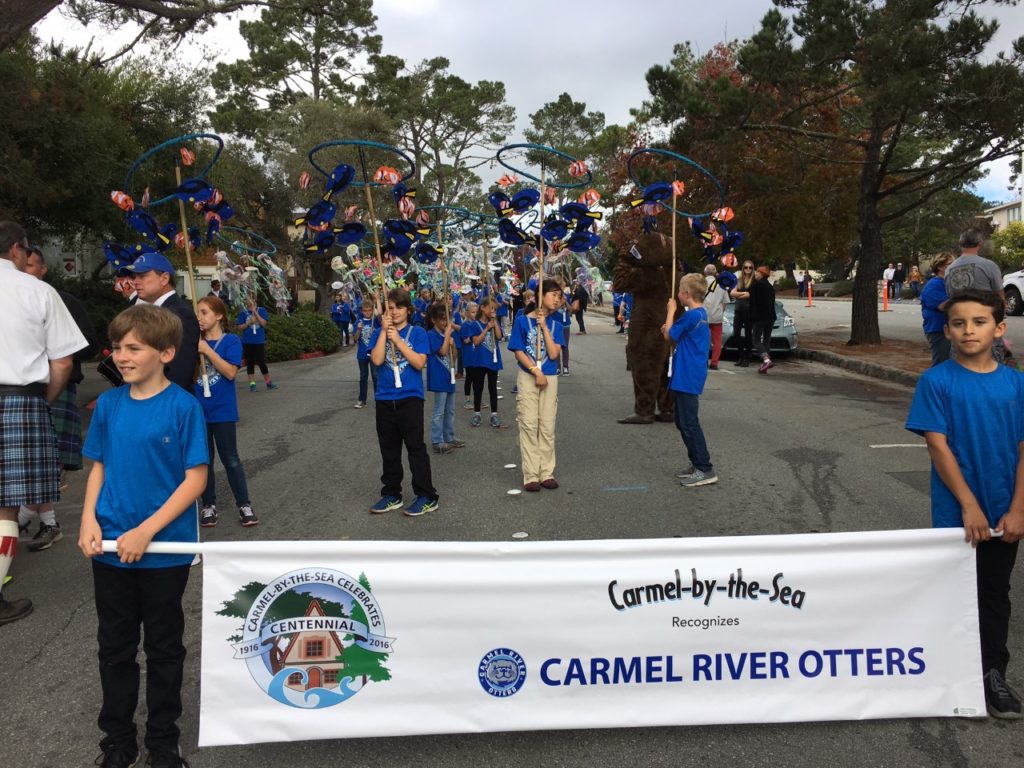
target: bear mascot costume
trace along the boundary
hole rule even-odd
[[[674,398],[668,386],[667,367],[670,354],[670,343],[664,339],[661,329],[665,319],[667,301],[671,296],[672,254],[671,239],[653,230],[646,234],[638,234],[632,245],[621,252],[613,274],[613,291],[632,294],[633,303],[629,326],[629,336],[626,349],[627,365],[632,374],[634,395],[634,414],[618,420],[624,424],[649,424],[655,421],[674,422]],[[683,274],[684,268],[677,265],[677,276]]]

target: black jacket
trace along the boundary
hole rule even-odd
[[[193,388],[198,360],[198,344],[200,337],[200,332],[197,319],[190,303],[175,294],[168,297],[161,306],[177,315],[181,319],[183,327],[182,343],[172,361],[166,368],[166,374],[169,380],[180,386],[190,393],[194,392]]]
[[[767,278],[760,278],[753,281],[750,288],[750,299],[751,315],[753,320],[764,322],[770,321],[774,323],[776,318],[775,297],[775,290]]]

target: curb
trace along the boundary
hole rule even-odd
[[[858,374],[913,387],[917,384],[921,374],[844,356],[828,351],[803,348],[798,348],[795,352],[798,358],[817,362],[842,368]]]

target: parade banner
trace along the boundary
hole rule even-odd
[[[520,730],[781,722],[936,716],[983,716],[974,553],[957,529],[688,539],[542,542],[264,542],[205,544],[200,746],[313,739]]]

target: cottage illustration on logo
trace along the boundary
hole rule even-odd
[[[250,583],[237,592],[231,600],[224,602],[219,615],[243,618],[242,634],[227,638],[235,650],[235,658],[245,662],[255,682],[272,698],[285,705],[309,709],[327,708],[346,701],[370,682],[385,682],[392,677],[385,664],[393,648],[394,639],[386,635],[383,616],[364,573],[357,580],[342,572],[321,568],[304,568],[277,577],[268,584]]]

